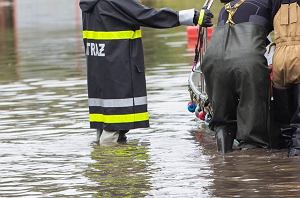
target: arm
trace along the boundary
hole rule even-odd
[[[129,18],[131,22],[135,25],[148,27],[159,28],[166,28],[175,27],[181,25],[194,25],[198,23],[200,14],[193,9],[188,10],[184,10],[177,12],[171,9],[167,8],[158,9],[150,8],[141,4],[136,0],[110,0],[112,6],[116,8],[124,18]],[[204,13],[203,17],[207,16]],[[202,22],[206,21],[202,19]]]

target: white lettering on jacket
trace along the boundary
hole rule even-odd
[[[105,48],[105,44],[93,43],[87,43],[86,46],[86,55],[89,56],[103,56],[101,57],[105,56],[104,50]]]

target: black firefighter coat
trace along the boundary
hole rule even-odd
[[[95,128],[109,130],[125,130],[149,127],[149,116],[147,110],[147,101],[146,86],[144,68],[144,59],[142,41],[141,26],[157,28],[168,28],[180,25],[178,12],[166,8],[157,10],[146,7],[135,0],[80,0],[80,6],[82,10],[83,24],[83,36],[87,61],[88,92],[89,102],[89,115],[91,128]]]

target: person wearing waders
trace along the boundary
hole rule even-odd
[[[288,156],[300,156],[300,0],[273,0],[273,11],[274,37],[274,41],[276,45],[275,53],[273,57],[273,67],[272,71],[273,89],[273,93],[275,108],[275,118],[280,124],[283,138],[286,140],[288,149]]]
[[[178,12],[168,8],[158,9],[151,8],[141,4],[138,0],[80,0],[80,7],[82,11],[83,25],[83,37],[87,62],[89,117],[91,128],[97,129],[97,142],[101,145],[113,144],[126,141],[125,133],[132,129],[149,127],[149,116],[147,110],[147,101],[142,40],[141,27],[164,28],[169,28],[184,25],[191,25],[212,26],[211,18],[213,17],[212,13],[205,8],[198,11],[194,9],[184,10]]]
[[[223,154],[232,151],[234,139],[238,140],[240,149],[261,147],[265,148],[270,146],[268,129],[269,101],[270,72],[265,56],[267,36],[273,29],[271,16],[272,4],[270,0],[234,0],[232,1],[224,0],[220,2],[226,3],[224,8],[222,8],[219,14],[218,24],[216,28],[201,65],[201,69],[204,74],[207,88],[207,93],[213,109],[213,116],[209,126],[215,132],[218,150]]]

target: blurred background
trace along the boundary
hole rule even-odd
[[[28,78],[43,77],[41,78],[62,77],[77,75],[85,75],[85,64],[82,51],[81,24],[81,13],[78,0],[0,0],[0,38],[1,46],[0,50],[1,70],[0,76],[2,81],[9,81]],[[158,8],[168,6],[175,9],[187,9],[192,7],[201,8],[203,2],[192,0],[187,1],[155,0],[144,0],[143,2],[149,6]],[[158,30],[150,30],[145,32],[145,37],[151,40],[152,45],[146,47],[146,58],[151,62],[149,59],[153,58],[152,54],[160,57],[165,55],[161,52],[169,49],[159,50],[152,50],[152,46],[160,47],[164,39],[153,39],[153,32]],[[181,32],[182,39],[184,39],[184,28],[180,27],[172,30],[160,30],[162,31]]]

